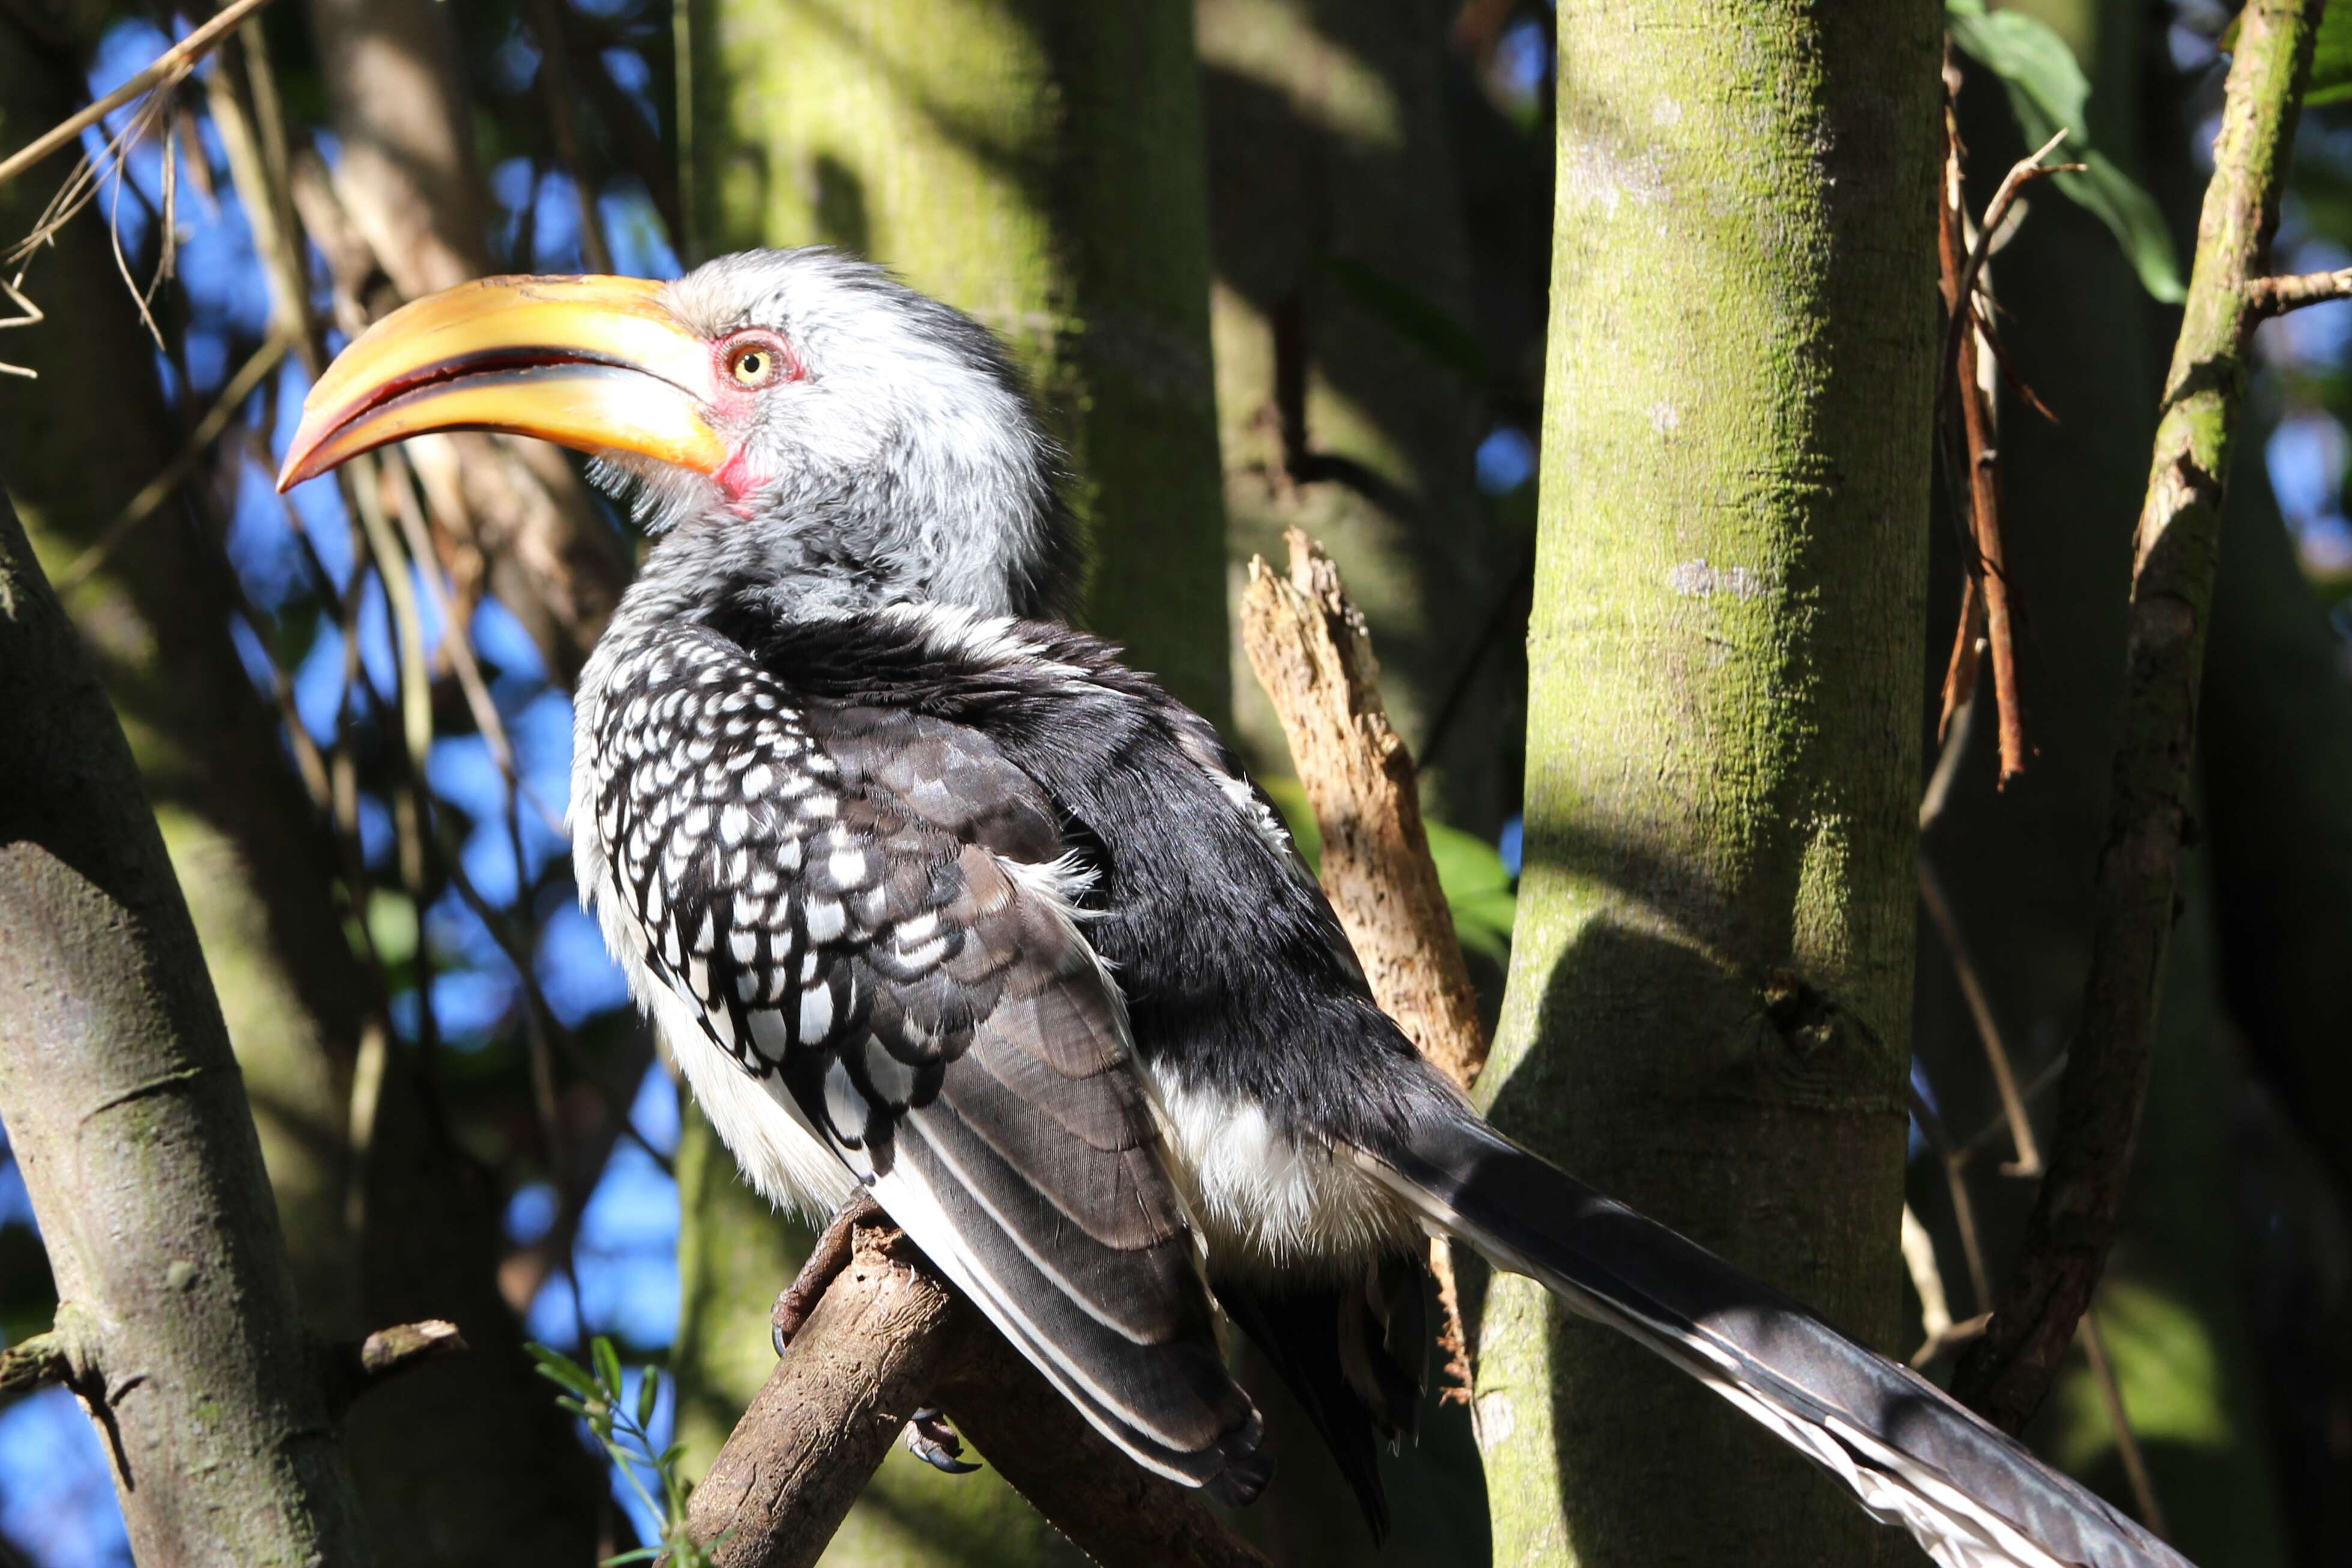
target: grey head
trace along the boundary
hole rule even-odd
[[[882,268],[825,247],[739,252],[709,262],[669,285],[662,300],[688,331],[730,346],[711,421],[734,455],[715,475],[625,454],[604,454],[592,466],[592,478],[625,497],[656,542],[624,609],[633,618],[697,614],[723,600],[758,602],[782,618],[835,618],[894,602],[940,602],[990,614],[1051,615],[1060,611],[1077,563],[1074,525],[1062,495],[1063,464],[1016,368],[994,335],[969,316],[909,288]]]

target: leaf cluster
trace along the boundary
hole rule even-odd
[[[634,1400],[628,1396],[618,1353],[611,1339],[598,1334],[591,1341],[591,1366],[584,1366],[554,1348],[534,1342],[526,1345],[538,1374],[563,1390],[555,1403],[582,1420],[647,1510],[658,1518],[660,1535],[655,1542],[605,1559],[603,1568],[664,1558],[674,1568],[713,1568],[711,1551],[719,1542],[698,1543],[688,1534],[688,1506],[693,1487],[680,1470],[686,1445],[675,1442],[656,1452],[649,1428],[658,1403],[662,1373],[654,1366],[642,1367]],[[638,1478],[639,1468],[653,1470],[662,1495],[657,1503]]]
[[[2028,146],[2040,146],[2063,129],[2068,134],[2057,156],[2086,167],[2053,176],[2058,189],[2108,226],[2150,296],[2168,304],[2185,300],[2186,288],[2164,215],[2145,187],[2125,173],[2096,132],[2088,79],[2067,43],[2045,23],[2017,10],[1988,12],[1982,0],[1947,0],[1946,22],[1954,45],[2000,79]]]

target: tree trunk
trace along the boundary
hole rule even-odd
[[[200,948],[125,742],[10,506],[0,497],[0,1110],[45,1237],[60,1300],[52,1341],[64,1350],[72,1385],[105,1437],[132,1551],[144,1562],[197,1568],[358,1564],[367,1560],[364,1532],[296,1300],[257,1142]]]
[[[1469,333],[1475,314],[1444,99],[1449,0],[1202,0],[1199,17],[1216,279],[1213,311],[1218,404],[1233,560],[1282,559],[1281,532],[1295,526],[1324,543],[1339,565],[1381,648],[1384,701],[1423,768],[1423,805],[1434,818],[1490,835],[1511,808],[1513,792],[1507,648],[1488,653],[1434,757],[1420,755],[1443,701],[1505,604],[1520,546],[1495,525],[1472,482],[1483,389],[1463,366],[1445,363],[1365,300],[1368,277]],[[1253,758],[1286,757],[1280,729],[1262,697],[1244,683],[1236,714]]]
[[[277,718],[247,676],[229,636],[229,563],[174,497],[146,520],[69,595],[70,606],[123,724],[192,908],[248,1085],[273,1187],[293,1248],[296,1284],[309,1321],[328,1332],[354,1333],[361,1323],[352,1249],[342,1218],[350,1173],[345,1123],[364,994],[331,899],[331,851],[297,779],[279,759]],[[59,572],[92,545],[184,442],[150,367],[155,354],[110,255],[101,204],[68,223],[32,262],[25,285],[48,316],[44,325],[12,332],[1,355],[37,372],[38,381],[0,376],[0,474],[49,571]],[[0,13],[0,147],[15,148],[81,105],[80,72]],[[46,166],[0,188],[0,237],[28,232],[62,171]]]
[[[457,1322],[475,1353],[404,1375],[352,1412],[347,1439],[362,1504],[385,1556],[425,1568],[507,1562],[584,1563],[593,1548],[602,1478],[521,1353],[520,1325],[497,1292],[499,1199],[427,1108],[408,1058],[395,1051],[382,1083],[364,1171],[354,1162],[350,1124],[352,1075],[369,984],[346,943],[326,835],[282,755],[277,717],[256,689],[228,635],[236,595],[200,466],[196,480],[135,528],[73,594],[71,608],[129,735],[191,905],[258,1126],[306,1321],[338,1339],[383,1324],[439,1316]],[[38,383],[0,376],[0,473],[52,570],[88,550],[184,441],[148,367],[153,354],[110,256],[101,205],[71,221],[34,261],[26,286],[48,313],[45,325],[12,333],[5,354],[39,371]],[[80,75],[0,17],[0,145],[15,146],[78,106]],[[22,235],[51,186],[39,172],[0,188],[0,232]],[[364,1237],[353,1237],[346,1218],[355,1205],[365,1216]]]
[[[1188,0],[1138,0],[1117,5],[1052,0],[977,7],[881,0],[845,8],[802,0],[693,0],[686,6],[690,223],[701,255],[761,245],[833,244],[890,266],[912,284],[971,312],[1010,342],[1041,395],[1079,479],[1073,493],[1093,538],[1087,619],[1127,645],[1131,660],[1213,721],[1223,723],[1232,690],[1226,645],[1200,636],[1224,624],[1225,578],[1207,319],[1208,272],[1200,110]]]
[[[1480,1092],[1505,1131],[1798,1296],[1864,1342],[1895,1350],[1918,772],[1915,679],[1923,656],[1930,404],[1936,354],[1933,216],[1940,11],[1926,0],[1864,8],[1662,2],[1560,14],[1559,180],[1530,700],[1527,860],[1504,1024]],[[1608,1331],[1570,1321],[1533,1284],[1498,1278],[1484,1302],[1477,1408],[1500,1562],[1856,1563],[1894,1549],[1835,1488],[1718,1402]]]

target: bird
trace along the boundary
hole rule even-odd
[[[389,441],[461,427],[538,437],[589,453],[591,476],[626,501],[653,543],[578,679],[570,819],[581,894],[707,1117],[760,1192],[818,1218],[870,1198],[1090,1424],[1142,1468],[1230,1504],[1255,1500],[1270,1479],[1265,1421],[1223,1354],[1228,1323],[1259,1342],[1334,1453],[1377,1531],[1384,1518],[1374,1451],[1411,1432],[1429,1345],[1418,1270],[1425,1236],[1447,1236],[1644,1345],[1798,1450],[1947,1568],[2184,1568],[2167,1545],[1913,1373],[1850,1341],[1808,1308],[1583,1184],[1493,1129],[1377,1006],[1348,941],[1272,805],[1215,730],[1067,615],[1081,561],[1062,457],[1007,349],[981,323],[855,256],[808,247],[726,255],[670,281],[590,276],[488,278],[409,302],[356,337],[313,384],[278,480],[282,490]]]

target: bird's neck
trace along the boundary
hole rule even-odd
[[[1058,612],[1076,566],[1072,523],[1048,476],[1041,472],[962,485],[940,484],[933,494],[900,482],[810,486],[773,497],[751,518],[721,511],[688,518],[656,540],[617,609],[609,636],[679,622],[705,623],[744,616],[781,623],[834,621],[866,616],[888,604],[940,604],[986,615],[1051,616]]]

